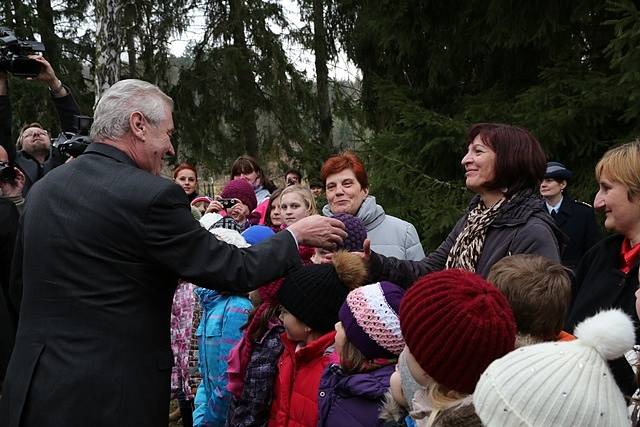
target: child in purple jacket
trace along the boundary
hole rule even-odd
[[[318,399],[319,417],[318,427],[364,427],[381,426],[383,422],[378,418],[398,356],[405,346],[400,327],[399,308],[404,290],[398,286],[389,282],[380,282],[361,287],[350,292],[339,313],[340,322],[336,323],[335,354],[340,363],[331,364],[324,372],[320,383]]]

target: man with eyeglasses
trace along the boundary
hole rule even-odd
[[[23,198],[27,195],[32,185],[50,171],[64,162],[69,158],[51,146],[51,139],[49,133],[38,123],[34,122],[22,127],[17,140],[18,151],[15,157],[15,164],[24,172],[25,180],[22,192]],[[41,72],[35,79],[47,84],[59,117],[61,127],[63,131],[73,131],[73,117],[80,114],[79,108],[70,91],[57,77],[49,62],[41,56],[31,54],[30,58],[41,64]],[[0,142],[7,150],[11,132],[11,110],[8,87],[8,77],[6,72],[0,71]]]

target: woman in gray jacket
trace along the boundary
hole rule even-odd
[[[366,228],[369,241],[372,249],[378,253],[387,256],[391,256],[403,260],[418,260],[423,259],[425,255],[415,227],[411,223],[387,214],[382,207],[376,203],[375,197],[369,195],[368,178],[363,164],[357,156],[349,151],[331,157],[325,161],[321,169],[321,175],[324,182],[328,204],[324,206],[322,211],[325,216],[332,216],[339,213],[347,213],[361,219]]]
[[[545,174],[546,162],[544,153],[538,141],[526,129],[502,124],[475,124],[469,132],[467,153],[461,162],[465,170],[466,186],[476,194],[464,216],[459,220],[445,240],[436,250],[420,261],[404,261],[394,258],[389,258],[373,251],[365,244],[365,257],[369,258],[370,275],[376,280],[388,280],[406,287],[419,277],[431,272],[451,268],[460,268],[486,277],[492,265],[505,256],[521,253],[542,255],[555,262],[560,262],[558,245],[562,235],[546,210],[544,202],[538,194],[538,188]]]

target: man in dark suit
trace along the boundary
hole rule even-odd
[[[560,162],[548,162],[545,177],[540,188],[541,195],[545,198],[548,211],[554,218],[556,224],[569,239],[565,248],[561,255],[562,264],[574,271],[583,254],[600,240],[601,234],[595,219],[594,209],[590,205],[573,199],[568,196],[566,189],[568,181],[573,174]]]
[[[166,426],[168,422],[169,380],[172,357],[169,342],[169,319],[173,293],[179,277],[199,285],[227,291],[243,292],[273,280],[300,264],[296,242],[313,246],[332,246],[346,236],[339,222],[316,216],[303,219],[260,245],[240,250],[217,240],[192,218],[185,192],[172,181],[158,177],[165,155],[175,155],[171,142],[173,101],[153,85],[137,80],[123,80],[108,89],[96,107],[91,135],[95,142],[77,159],[56,169],[35,184],[27,200],[16,244],[16,263],[23,266],[23,292],[17,336],[0,401],[0,420],[8,426]]]

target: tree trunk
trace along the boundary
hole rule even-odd
[[[120,4],[119,0],[95,0],[96,30],[96,51],[95,74],[95,105],[98,102],[104,92],[120,78],[120,52],[121,54],[120,35],[121,29],[118,25],[118,19],[120,16]]]
[[[257,116],[256,114],[258,93],[254,76],[249,59],[249,55],[246,43],[245,30],[245,17],[243,0],[230,0],[230,14],[233,38],[234,54],[237,76],[237,91],[239,104],[238,108],[239,114],[239,126],[241,137],[245,146],[245,152],[250,155],[256,157],[258,154],[258,148]]]
[[[57,37],[54,28],[54,24],[53,11],[50,0],[37,0],[37,10],[38,16],[37,25],[41,38],[41,40],[46,49],[46,56],[54,71],[59,72],[60,59],[60,52]]]
[[[20,0],[13,0],[14,13],[15,27],[13,29],[16,35],[20,38],[24,38],[33,39],[33,31],[30,25],[30,13],[28,9],[24,3]]]
[[[329,149],[332,149],[332,117],[329,93],[327,59],[328,61],[328,53],[325,28],[323,0],[313,0],[313,13],[314,33],[313,42],[315,54],[316,80],[318,96],[318,108],[320,131],[320,140],[321,144]]]
[[[132,29],[128,29],[127,34],[127,46],[128,62],[129,78],[136,78],[137,74],[137,62],[136,55],[135,40],[134,35]]]
[[[3,3],[3,18],[0,25],[11,28],[14,26],[13,17],[12,4],[10,0],[4,0]]]

